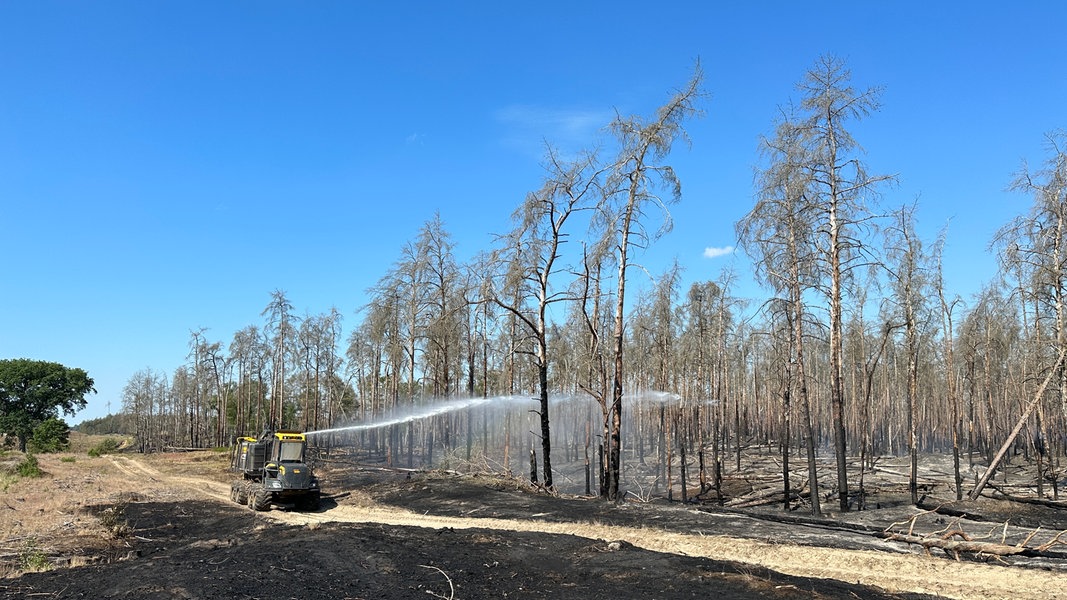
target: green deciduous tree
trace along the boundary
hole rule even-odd
[[[57,418],[52,418],[44,421],[34,428],[29,444],[30,448],[35,452],[46,453],[60,452],[69,448],[69,437],[70,427],[64,420]]]
[[[85,395],[91,392],[95,393],[94,382],[83,369],[70,368],[58,363],[26,359],[0,360],[0,431],[18,437],[20,451],[25,451],[28,440],[37,426],[47,420],[57,418],[61,412],[71,415],[86,405]]]

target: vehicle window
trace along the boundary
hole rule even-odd
[[[280,444],[279,461],[300,461],[302,458],[302,448],[303,444],[299,442],[284,442]]]

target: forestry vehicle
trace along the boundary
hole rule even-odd
[[[258,511],[268,511],[272,504],[291,504],[302,510],[318,510],[320,503],[320,490],[318,481],[312,470],[305,461],[307,443],[305,434],[294,431],[268,431],[262,433],[259,438],[241,437],[237,439],[232,453],[231,470],[242,473],[243,479],[234,481],[231,486],[231,499],[240,504],[246,504]]]

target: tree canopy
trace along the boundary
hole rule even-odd
[[[45,421],[59,417],[60,411],[70,416],[86,405],[85,394],[96,392],[93,381],[83,369],[70,368],[58,363],[26,359],[0,359],[0,431],[18,437],[20,450],[25,451],[27,440],[37,426]]]

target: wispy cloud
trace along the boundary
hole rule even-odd
[[[406,144],[411,145],[423,145],[425,137],[425,134],[416,133],[412,133],[406,137]]]
[[[512,105],[497,110],[493,116],[496,121],[506,127],[503,143],[524,152],[531,152],[539,156],[543,153],[546,142],[566,152],[576,152],[584,148],[592,147],[595,143],[598,131],[608,125],[614,116],[614,112],[602,110],[560,109],[541,107],[530,105]]]
[[[555,109],[526,105],[514,105],[498,110],[495,115],[497,120],[506,124],[526,129],[537,129],[559,133],[565,136],[585,135],[608,124],[613,117],[611,111],[598,111],[574,109]]]
[[[731,254],[734,252],[734,246],[719,247],[706,247],[703,254],[704,258],[712,259]]]

